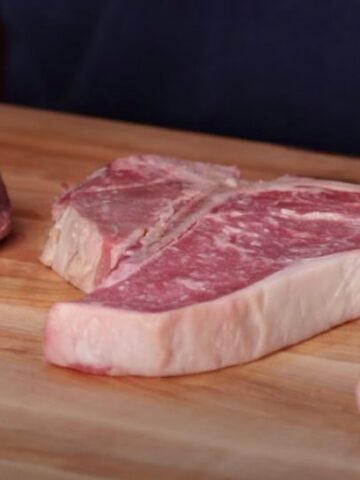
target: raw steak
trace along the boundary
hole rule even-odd
[[[2,240],[9,232],[11,228],[11,211],[10,204],[6,189],[0,174],[0,240]]]
[[[176,375],[207,371],[253,360],[360,316],[360,186],[336,182],[297,178],[284,178],[277,181],[244,185],[233,192],[224,193],[211,210],[206,212],[187,230],[143,263],[133,274],[116,282],[117,271],[98,289],[79,302],[57,304],[51,310],[46,329],[45,357],[55,364],[94,373],[113,375],[129,374],[151,376]],[[119,264],[119,279],[123,278]]]
[[[102,282],[119,263],[125,266],[126,260],[131,258],[132,267],[142,258],[149,255],[162,247],[189,225],[212,201],[212,192],[236,186],[240,172],[234,167],[227,167],[147,155],[116,160],[110,165],[97,171],[80,186],[65,193],[56,202],[53,211],[54,225],[50,232],[41,260],[70,282],[87,292],[91,291]]]

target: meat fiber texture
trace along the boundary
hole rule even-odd
[[[0,174],[0,241],[7,236],[11,229],[11,210],[9,198],[6,189]]]
[[[49,234],[48,240],[41,258],[42,262],[53,269],[68,281],[86,292],[90,292],[102,282],[121,263],[124,268],[131,260],[129,267],[135,268],[136,263],[160,249],[184,230],[214,201],[215,193],[234,187],[238,184],[239,172],[235,167],[228,167],[146,155],[116,160],[110,165],[97,171],[78,187],[67,191],[56,201],[53,210],[54,225]]]
[[[199,215],[189,227],[151,255],[141,260],[130,274],[124,275],[121,262],[99,287],[81,301],[57,303],[50,311],[46,327],[45,352],[47,360],[55,364],[93,373],[116,375],[169,376],[202,372],[251,361],[305,339],[360,316],[360,186],[337,182],[287,177],[275,181],[239,184],[237,188],[215,194],[217,200]]]

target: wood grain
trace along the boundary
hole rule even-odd
[[[360,479],[360,419],[354,400],[355,383],[360,375],[360,323],[355,321],[295,347],[248,365],[207,374],[172,379],[104,378],[85,375],[46,365],[42,357],[42,331],[47,309],[54,301],[79,298],[81,294],[37,261],[49,224],[51,201],[60,190],[60,182],[77,182],[91,171],[116,157],[137,152],[148,152],[239,165],[246,178],[267,178],[288,173],[360,182],[360,159],[307,152],[271,145],[24,109],[2,105],[0,109],[0,165],[14,205],[15,232],[0,248],[0,478],[36,480],[126,479],[207,479],[266,479]]]

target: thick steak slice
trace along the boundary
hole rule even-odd
[[[10,232],[11,226],[11,212],[10,203],[6,189],[0,174],[0,242]]]
[[[152,254],[189,226],[192,222],[212,200],[212,193],[220,189],[231,188],[237,185],[239,172],[236,168],[220,166],[147,155],[120,159],[93,174],[80,186],[67,192],[58,199],[53,209],[54,225],[51,230],[41,260],[70,282],[87,292],[91,291],[102,282],[120,262],[124,273],[127,260],[131,260],[131,269],[142,258]]]
[[[224,194],[223,200],[196,221],[194,225],[147,261],[134,273],[126,279],[97,290],[80,302],[56,304],[51,310],[46,329],[46,359],[56,364],[90,372],[114,375],[128,374],[153,376],[186,374],[205,371],[250,361],[324,331],[360,315],[360,186],[321,180],[285,178],[277,181],[245,185],[234,193]]]

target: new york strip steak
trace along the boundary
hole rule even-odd
[[[208,371],[253,360],[360,316],[360,186],[338,182],[286,177],[275,181],[265,182],[237,182],[237,186],[210,192],[208,199],[185,226],[158,248],[132,260],[121,261],[83,301],[58,303],[50,311],[46,329],[45,352],[49,362],[89,372],[113,375],[129,374],[150,376],[177,375]]]

